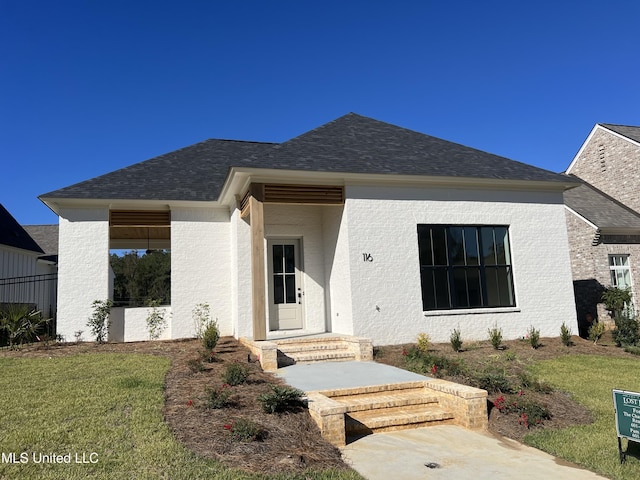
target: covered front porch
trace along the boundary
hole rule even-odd
[[[237,249],[237,290],[233,295],[238,300],[236,337],[258,342],[278,340],[327,333],[353,335],[350,304],[345,304],[345,300],[350,301],[350,286],[348,241],[344,203],[344,187],[332,185],[287,185],[263,183],[250,183],[240,202],[234,238]],[[243,285],[243,263],[251,273],[250,284],[244,287],[251,300],[250,306],[242,295]]]

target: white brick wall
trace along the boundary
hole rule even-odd
[[[57,327],[58,333],[64,336],[66,341],[73,341],[75,331],[84,330],[83,339],[93,340],[86,324],[93,311],[91,305],[94,300],[107,300],[109,293],[109,232],[107,208],[97,209],[61,209],[59,223],[59,265]]]
[[[146,320],[151,311],[151,308],[143,307],[137,308],[113,308],[111,312],[111,326],[109,334],[109,341],[123,342],[142,341],[149,340],[149,332],[147,326]],[[158,339],[162,340],[171,338],[171,330],[172,315],[170,306],[158,307],[159,312],[164,312],[164,316],[167,326]]]
[[[221,335],[232,335],[231,288],[231,251],[229,215],[227,209],[193,208],[171,208],[171,289],[173,318],[171,325],[171,338],[193,337],[195,333],[192,311],[198,303],[206,303],[210,305],[212,317],[217,318]]]
[[[565,322],[577,332],[564,214],[561,194],[440,189],[422,189],[354,186],[347,189],[346,214],[349,220],[349,259],[353,297],[354,335],[371,337],[376,344],[390,344],[414,341],[419,332],[428,333],[434,342],[448,341],[452,328],[460,328],[463,340],[486,339],[488,329],[496,322],[507,338],[521,338],[532,324],[544,336],[558,336],[561,323]],[[509,225],[517,307],[499,312],[493,309],[432,313],[422,312],[416,225],[422,223]],[[373,262],[364,261],[363,254],[371,254]]]

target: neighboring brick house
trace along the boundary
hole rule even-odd
[[[640,277],[640,127],[605,124],[596,124],[565,173],[583,180],[584,184],[564,193],[574,287],[578,319],[582,336],[586,334],[590,317],[608,319],[608,315],[600,301],[601,291],[608,286],[631,287],[634,299],[640,298],[640,285],[633,281]]]

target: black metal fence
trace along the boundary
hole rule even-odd
[[[53,274],[46,274],[0,279],[0,309],[12,304],[28,305],[32,308],[40,311],[43,319],[50,319],[47,325],[46,332],[50,337],[54,337],[56,332],[57,300],[57,294],[58,276],[56,272]],[[6,332],[0,330],[0,346],[7,344],[7,337]]]

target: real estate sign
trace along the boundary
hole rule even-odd
[[[640,393],[613,389],[613,397],[616,421],[616,427],[618,438],[618,443],[621,463],[625,456],[622,450],[620,439],[623,437],[635,442],[640,442]]]

